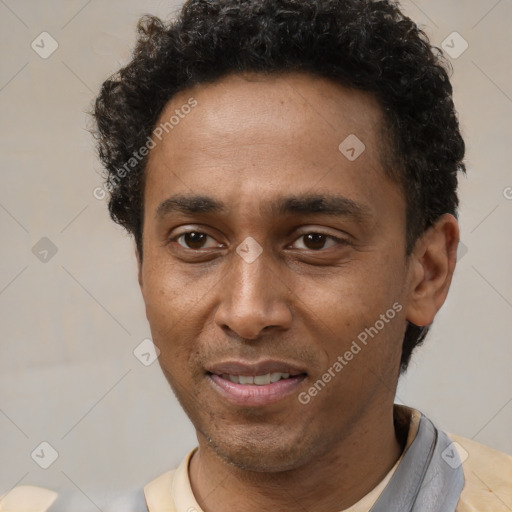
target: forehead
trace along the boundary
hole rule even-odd
[[[214,83],[202,84],[178,93],[166,106],[156,127],[163,126],[174,116],[172,128],[168,127],[151,151],[146,172],[146,205],[155,211],[166,197],[175,193],[223,196],[228,201],[249,203],[277,196],[276,190],[291,195],[312,192],[326,194],[336,188],[355,201],[376,199],[378,186],[390,185],[381,165],[382,143],[380,136],[382,121],[382,111],[376,99],[370,94],[340,86],[328,79],[299,73],[264,75],[254,74],[230,75]],[[193,109],[183,107],[196,102]]]
[[[180,124],[172,127],[173,138],[178,143],[196,143],[198,136],[205,145],[211,142],[228,146],[235,142],[239,143],[245,134],[251,140],[257,135],[261,140],[273,141],[276,130],[281,130],[280,141],[286,140],[292,145],[298,145],[300,141],[296,138],[303,136],[313,140],[328,134],[337,139],[346,134],[347,129],[371,145],[380,130],[382,122],[382,109],[373,94],[341,86],[328,78],[302,73],[290,72],[276,75],[255,73],[233,74],[224,77],[213,83],[200,84],[179,93],[172,98],[163,110],[158,124],[163,124],[172,118]],[[190,114],[179,120],[176,116],[190,101],[192,97],[197,101],[197,105]],[[183,122],[189,116],[189,121]]]

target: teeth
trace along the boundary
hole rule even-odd
[[[268,374],[254,377],[254,384],[259,385],[263,385],[270,384],[271,381],[270,378],[271,377],[269,373]]]
[[[264,385],[277,382],[281,379],[288,379],[291,375],[288,373],[275,372],[257,376],[229,375],[225,374],[221,376],[227,380],[229,380],[234,383],[256,385]]]

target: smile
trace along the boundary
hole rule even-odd
[[[291,375],[286,373],[275,372],[261,375],[251,376],[224,374],[220,375],[209,373],[207,376],[215,392],[219,395],[221,399],[233,405],[247,407],[260,407],[270,405],[278,402],[291,395],[297,394],[302,383],[306,377],[306,374]]]
[[[261,375],[252,376],[238,375],[233,375],[225,374],[221,375],[222,378],[230,381],[234,383],[242,384],[247,385],[255,385],[260,386],[269,384],[277,382],[282,379],[288,379],[291,375],[288,373],[274,372]]]

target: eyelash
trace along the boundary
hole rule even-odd
[[[336,237],[332,235],[318,231],[309,231],[298,236],[294,241],[295,242],[300,239],[308,235],[312,234],[321,235],[336,242],[337,244],[344,245],[351,245],[349,241],[345,239]],[[168,243],[172,242],[176,242],[181,248],[192,251],[201,251],[205,249],[194,249],[187,247],[185,247],[176,241],[187,234],[194,233],[203,234],[210,238],[215,239],[206,233],[196,230],[188,230],[190,231],[183,232],[173,238],[169,239]],[[316,250],[315,249],[300,249],[303,250],[308,250],[312,252],[321,252],[330,248],[324,249],[326,248]]]

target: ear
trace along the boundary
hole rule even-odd
[[[444,303],[448,293],[456,263],[459,240],[459,227],[456,218],[450,214],[445,214],[440,217],[433,226],[428,229],[418,240],[410,257],[409,264],[408,302],[406,308],[406,319],[418,326],[430,325],[438,311]]]

